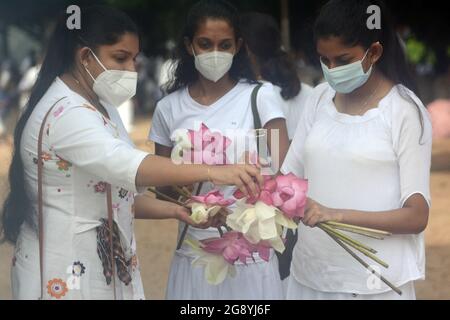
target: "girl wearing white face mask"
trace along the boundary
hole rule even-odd
[[[228,161],[239,161],[244,151],[256,151],[256,143],[253,149],[245,148],[245,141],[239,145],[239,140],[255,128],[251,105],[251,96],[256,85],[239,32],[239,20],[237,10],[226,2],[209,0],[199,2],[190,10],[182,41],[179,45],[177,67],[174,80],[168,91],[172,93],[158,103],[152,122],[150,137],[156,144],[156,153],[170,158],[174,144],[171,138],[177,129],[187,129],[198,130],[201,122],[205,124],[212,130],[220,132],[230,138],[232,143],[227,150]],[[282,299],[283,295],[277,259],[273,254],[268,264],[257,257],[255,263],[249,262],[248,267],[238,263],[236,277],[227,279],[218,286],[209,285],[205,279],[204,269],[190,265],[193,259],[189,246],[183,244],[175,253],[171,267],[166,295],[167,299],[185,299],[189,300],[206,299]],[[279,154],[271,153],[272,157],[278,156],[281,164],[288,147],[287,131],[282,107],[283,101],[279,93],[271,83],[265,83],[258,93],[257,106],[263,127],[269,130],[269,136],[272,128],[279,130]],[[187,237],[198,239],[214,238],[220,236],[216,228],[202,230],[195,228],[188,228]],[[194,191],[204,194],[212,190],[215,185],[208,183],[199,188],[194,185]],[[227,198],[232,196],[234,187],[225,187],[220,189]],[[180,236],[184,228],[184,224],[180,224]]]
[[[138,27],[123,13],[108,7],[96,6],[82,9],[83,29],[70,31],[66,26],[66,13],[62,15],[53,34],[39,77],[28,104],[17,126],[15,137],[15,151],[10,171],[10,191],[2,211],[2,234],[5,239],[15,244],[12,272],[12,296],[16,299],[143,299],[144,295],[137,256],[134,232],[134,218],[147,219],[177,219],[193,225],[188,211],[183,207],[137,194],[142,187],[214,181],[218,185],[240,184],[241,178],[250,181],[254,178],[261,182],[259,170],[250,166],[230,166],[219,168],[200,165],[178,166],[167,160],[136,149],[124,129],[116,108],[134,95],[136,84],[134,60],[139,51]],[[257,191],[253,181],[242,189]],[[216,221],[209,221],[195,227],[206,228]]]
[[[288,299],[415,299],[414,281],[425,278],[424,230],[427,224],[430,204],[429,182],[432,138],[428,113],[414,92],[415,88],[409,74],[405,57],[384,5],[378,1],[354,1],[332,0],[323,7],[315,25],[316,44],[327,83],[318,86],[310,97],[283,167],[282,173],[291,172],[309,180],[309,199],[303,223],[299,227],[299,240],[294,250],[287,292]],[[378,251],[378,256],[389,263],[388,269],[374,265],[373,267],[403,291],[402,297],[376,279],[315,225],[326,221],[335,221],[392,232],[393,236],[381,241],[364,238],[358,239]],[[373,30],[366,28],[367,9],[371,4],[381,7],[382,28]]]

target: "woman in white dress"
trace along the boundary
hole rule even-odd
[[[303,223],[299,227],[299,239],[295,248],[287,292],[287,299],[415,299],[414,281],[425,278],[424,230],[427,225],[430,202],[429,184],[432,140],[432,131],[428,113],[414,92],[415,88],[409,76],[404,54],[384,6],[377,1],[358,1],[332,0],[323,7],[315,25],[316,44],[327,83],[318,86],[309,99],[282,170],[283,174],[291,172],[309,180],[309,199]],[[380,258],[389,264],[388,270],[374,264],[373,268],[403,291],[402,297],[368,272],[321,230],[313,227],[323,221],[335,221],[392,232],[393,236],[382,241],[355,236],[359,240],[376,249]],[[375,4],[381,8],[381,29],[367,29],[367,7]]]
[[[201,123],[227,136],[232,142],[227,151],[227,157],[230,162],[239,161],[246,151],[257,151],[254,136],[248,149],[239,140],[255,128],[251,104],[251,95],[256,86],[239,31],[239,17],[236,9],[226,2],[208,0],[199,2],[190,10],[182,41],[179,45],[179,58],[174,80],[169,90],[170,94],[158,103],[152,122],[150,137],[156,144],[157,154],[170,157],[174,144],[171,138],[175,131],[182,129],[198,130]],[[276,256],[272,255],[268,263],[257,257],[246,266],[237,264],[237,275],[233,278],[227,278],[222,284],[215,286],[207,284],[202,268],[191,266],[193,259],[189,246],[185,245],[175,252],[171,267],[166,295],[168,299],[196,300],[211,299],[283,299],[283,294]],[[279,141],[274,142],[279,148],[279,155],[272,152],[271,157],[278,156],[281,164],[288,149],[288,140],[284,114],[282,108],[283,101],[272,84],[266,82],[258,93],[256,104],[262,126],[269,131],[270,137],[272,128],[279,131]],[[201,230],[196,228],[188,228],[187,237],[198,239],[212,238],[220,236],[216,229]],[[231,197],[234,190],[230,187],[220,188],[226,198]],[[213,189],[215,185],[208,183],[201,188],[200,193],[204,194]],[[180,235],[185,225],[180,222]]]
[[[256,168],[249,166],[229,166],[221,168],[198,165],[177,166],[167,159],[151,155],[136,149],[127,134],[116,108],[134,95],[136,88],[135,58],[139,52],[139,41],[137,27],[124,13],[108,7],[94,6],[82,10],[83,29],[70,31],[66,25],[66,14],[60,18],[49,45],[48,52],[29,102],[18,124],[15,135],[15,151],[10,170],[10,191],[2,211],[2,229],[4,238],[15,244],[12,272],[12,296],[17,299],[144,299],[144,294],[139,270],[134,233],[134,218],[150,219],[175,218],[192,224],[187,210],[182,207],[137,194],[141,187],[210,181],[220,185],[239,184],[245,192],[247,180],[249,190],[257,191],[253,178],[261,179]],[[110,224],[114,228],[112,245],[108,238]],[[42,172],[42,193],[38,192],[39,177],[38,172]],[[42,137],[42,152],[38,152],[38,137]],[[112,246],[114,251],[114,258],[107,252]],[[198,227],[209,227],[210,222]]]

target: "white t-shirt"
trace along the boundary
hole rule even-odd
[[[210,106],[201,105],[191,97],[187,88],[179,90],[167,96],[158,103],[153,118],[149,139],[163,146],[174,147],[170,137],[178,129],[185,129],[198,130],[202,122],[214,132],[219,132],[231,139],[232,143],[227,150],[227,158],[233,163],[239,160],[244,152],[256,150],[256,143],[249,141],[249,148],[236,141],[247,134],[254,128],[254,123],[251,105],[251,94],[256,85],[240,82],[224,96]],[[285,118],[282,108],[284,102],[274,86],[269,83],[264,83],[257,95],[257,106],[262,125],[264,126],[273,119]],[[197,239],[204,239],[218,236],[218,231],[214,229],[202,230],[190,227],[187,235]],[[220,187],[226,198],[230,198],[236,189],[235,187]],[[213,185],[209,183],[204,183],[200,194],[204,194],[213,189]],[[185,227],[181,223],[179,227]]]
[[[338,112],[333,102],[335,91],[326,83],[318,86],[313,92],[304,111],[291,147],[282,168],[283,173],[292,173],[309,180],[309,197],[330,208],[349,209],[373,212],[392,210],[401,208],[409,197],[417,193],[423,195],[430,205],[430,190],[429,186],[432,140],[432,130],[428,113],[421,102],[413,93],[403,86],[397,84],[379,104],[378,108],[372,109],[362,116],[352,116]],[[375,294],[391,290],[383,283],[372,289],[370,275],[362,266],[321,230],[317,228],[311,229],[300,223],[299,230],[299,239],[294,251],[291,271],[295,279],[302,284],[317,290],[328,292],[342,292],[362,294]],[[410,281],[425,278],[425,259],[424,238],[423,233],[418,235],[395,235],[382,241],[355,235],[353,237],[378,251],[378,256],[389,264],[389,269],[379,268],[380,273],[395,285],[400,286]],[[414,102],[419,106],[424,118],[424,134],[421,140],[421,128],[418,111]],[[364,256],[360,256],[372,265],[379,266]],[[409,99],[405,99],[400,93],[402,90]]]
[[[282,105],[284,114],[285,114],[289,140],[293,139],[303,110],[304,110],[307,100],[313,91],[312,87],[306,84],[302,83],[302,88],[300,92],[297,96],[293,98],[288,100],[284,100],[284,104]],[[281,92],[281,88],[277,87],[278,92]]]

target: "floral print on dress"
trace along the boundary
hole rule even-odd
[[[135,272],[137,270],[138,266],[138,259],[136,253],[131,259],[131,260],[130,264],[133,272]]]
[[[80,277],[84,274],[85,274],[86,267],[79,261],[77,261],[73,263],[72,270],[72,274],[75,276]]]
[[[53,113],[53,116],[56,118],[60,116],[63,112],[64,111],[64,107],[63,106],[59,106]]]
[[[66,283],[69,290],[80,290],[81,288],[81,276],[86,273],[85,272],[86,268],[83,263],[79,262],[81,261],[77,261],[70,265],[67,270],[67,274],[69,274],[69,276]]]
[[[69,171],[72,166],[73,165],[69,162],[61,158],[62,157],[57,156],[58,160],[59,159],[56,163],[58,170],[64,173],[66,173],[66,177],[70,177],[71,176]]]
[[[112,205],[112,209],[116,211],[118,214],[120,210],[120,203],[113,203]]]
[[[47,291],[50,296],[57,299],[60,299],[65,296],[68,291],[68,288],[66,282],[61,279],[53,279],[48,282],[47,287]]]
[[[105,182],[98,182],[94,187],[95,193],[100,193],[102,194],[106,192],[107,183]]]
[[[52,156],[51,154],[47,152],[43,152],[41,157],[44,162],[48,162],[48,161],[52,160]]]
[[[129,191],[122,188],[119,191],[119,196],[121,199],[125,199],[128,196],[129,192]]]

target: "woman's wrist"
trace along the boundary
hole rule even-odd
[[[339,209],[332,209],[332,217],[333,217],[332,221],[340,223],[344,223],[344,211]]]
[[[173,203],[169,203],[168,206],[169,206],[168,211],[170,212],[169,216],[169,220],[170,219],[180,220],[180,213],[178,209],[179,206],[178,205]]]
[[[196,184],[197,183],[199,183],[208,181],[212,181],[211,176],[211,166],[202,164],[203,165],[186,165],[189,166],[193,166],[194,168],[193,174],[195,175]]]

